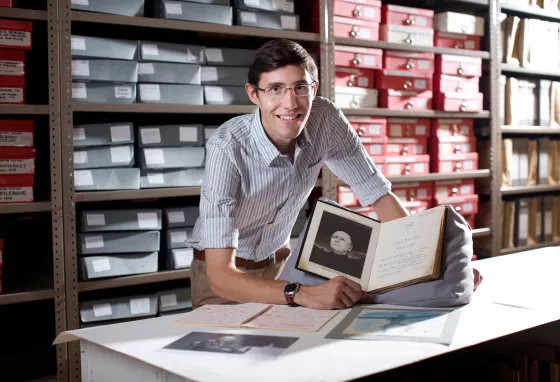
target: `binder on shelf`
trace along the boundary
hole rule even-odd
[[[551,195],[547,195],[543,197],[543,217],[544,221],[543,223],[544,233],[544,237],[543,242],[549,243],[553,241],[554,235],[554,223],[555,215],[554,217],[555,212],[554,197]],[[555,214],[558,215],[558,213]]]
[[[515,201],[503,201],[503,212],[501,216],[502,232],[502,248],[513,248],[515,245],[514,239],[515,239],[514,231],[515,227],[515,217],[516,205]]]
[[[543,201],[542,197],[532,197],[528,199],[528,234],[527,245],[533,245],[541,243],[543,240]]]
[[[539,138],[538,141],[538,161],[537,159],[538,165],[538,184],[548,184],[549,182],[549,138]]]
[[[519,247],[528,245],[529,223],[529,218],[528,214],[529,206],[529,200],[526,198],[521,198],[516,201],[516,214],[517,212],[516,220],[515,245]]]

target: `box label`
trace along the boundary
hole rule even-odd
[[[155,69],[153,63],[139,63],[138,66],[138,74],[143,75],[150,75],[155,74]]]
[[[366,77],[361,76],[359,77],[358,78],[358,86],[363,87],[368,87],[369,85],[369,79]]]
[[[96,213],[87,213],[86,216],[87,225],[90,226],[105,226],[105,216],[104,214]]]
[[[390,136],[395,137],[401,137],[402,135],[402,126],[400,125],[391,125],[390,128]]]
[[[19,31],[0,29],[0,45],[26,47],[30,46],[31,42],[31,35],[29,32]]]
[[[375,12],[374,8],[365,7],[365,16],[368,18],[374,18],[375,16]]]
[[[176,232],[171,232],[170,236],[172,245],[173,244],[180,243],[185,243],[187,240],[187,235],[186,231],[178,231]]]
[[[148,183],[151,184],[164,184],[165,182],[164,178],[163,173],[148,173],[147,175]]]
[[[24,159],[20,160],[20,159],[15,160],[9,159],[0,159],[0,174],[28,174],[34,172],[34,159]]]
[[[156,144],[161,142],[161,139],[160,132],[159,128],[142,128],[140,132],[143,145],[144,144]]]
[[[297,19],[295,16],[291,16],[281,15],[281,23],[282,29],[292,30],[296,30],[297,28]],[[360,33],[364,33],[364,30],[361,30]],[[369,30],[367,30],[367,34],[369,35]]]
[[[206,141],[216,132],[217,128],[204,128],[204,137]]]
[[[103,248],[104,246],[104,241],[102,236],[86,236],[85,239],[85,243],[86,249]]]
[[[33,201],[33,187],[0,187],[0,202],[2,203],[25,202],[29,202]]]
[[[142,48],[142,55],[151,56],[158,56],[159,54],[159,50],[157,45],[155,44],[143,44],[141,50]]]
[[[473,168],[473,161],[465,161],[464,164],[464,169],[467,170],[472,170]]]
[[[294,1],[292,0],[272,0],[272,7],[276,10],[281,10],[288,13],[294,13]]]
[[[146,314],[150,313],[150,298],[138,298],[134,299],[130,299],[130,308],[131,314],[135,315],[140,314]]]
[[[243,23],[257,23],[257,17],[255,13],[249,12],[241,12],[241,19]]]
[[[475,49],[475,42],[473,41],[466,41],[464,45],[465,47],[465,49],[471,49],[471,50]]]
[[[170,294],[168,295],[164,295],[160,296],[161,306],[163,308],[172,307],[177,305],[177,298],[176,294]]]
[[[86,84],[84,83],[72,83],[72,98],[75,99],[87,99],[87,91]]]
[[[182,142],[198,142],[198,128],[196,127],[185,127],[181,126],[179,129],[179,140]]]
[[[0,146],[9,146],[30,147],[33,145],[33,134],[30,132],[16,132],[2,131],[0,134]]]
[[[132,158],[131,150],[129,146],[125,146],[123,147],[112,147],[110,148],[111,158],[111,162],[114,163],[122,163],[129,164]]]
[[[108,304],[97,304],[93,305],[93,308],[94,316],[97,317],[111,316],[112,312],[111,305],[107,303]]]
[[[185,221],[184,211],[173,211],[168,213],[168,217],[169,223],[175,224],[180,223],[184,223]]]
[[[166,13],[169,14],[182,15],[182,5],[177,3],[165,3],[165,5]]]
[[[1,88],[0,86],[0,102],[11,103],[22,103],[23,101],[23,97],[24,93],[23,88]]]
[[[71,0],[71,4],[76,5],[80,5],[89,6],[89,0]]]
[[[86,43],[84,38],[72,36],[71,39],[71,49],[74,50],[80,50],[85,51],[86,49]]]
[[[424,172],[425,164],[423,163],[414,163],[413,168],[415,173],[422,173]]]
[[[460,191],[462,195],[467,195],[471,194],[471,189],[469,185],[464,185],[459,189],[462,191]]]
[[[74,185],[77,186],[91,186],[94,184],[92,174],[92,172],[88,170],[82,170],[80,171],[74,171]]]
[[[424,70],[428,70],[430,67],[430,61],[426,60],[418,60],[418,68]]]
[[[129,99],[133,97],[133,91],[132,87],[124,86],[115,86],[114,91],[115,89],[115,98],[122,98]]]
[[[427,80],[415,80],[414,83],[414,87],[417,89],[426,89],[427,84],[426,81]]]
[[[425,135],[426,133],[426,127],[423,125],[418,125],[415,127],[416,135]]]
[[[73,140],[75,141],[80,140],[84,140],[86,139],[85,128],[74,128],[73,131]]]
[[[260,0],[244,0],[245,4],[245,5],[250,6],[248,5],[253,6],[260,6]]]
[[[206,57],[208,62],[214,62],[223,63],[224,61],[223,54],[221,49],[211,48],[207,48],[205,49]]]
[[[110,271],[111,267],[110,262],[108,258],[99,258],[101,259],[96,259],[92,261],[93,268],[95,273]]]
[[[19,61],[0,60],[0,75],[23,75],[24,71],[24,63],[20,61]]]
[[[202,68],[202,72],[201,77],[202,75],[202,81],[205,82],[217,81],[218,79],[218,72],[216,67],[207,67],[203,66]]]
[[[149,213],[137,213],[137,216],[139,228],[148,229],[157,229],[159,225],[158,224],[157,212],[151,212]]]
[[[416,16],[415,18],[416,24],[417,26],[422,27],[427,27],[427,18],[420,16]]]
[[[367,65],[373,65],[375,64],[375,60],[374,56],[369,55],[365,55],[364,58],[364,63]]]
[[[223,89],[219,87],[213,87],[205,86],[205,96],[207,101],[216,102],[224,102],[224,100]]]
[[[161,98],[160,90],[160,86],[157,84],[141,84],[140,87],[140,91],[141,99],[147,101],[159,101]]]
[[[89,61],[87,60],[73,60],[72,63],[72,75],[75,76],[82,76],[89,77],[90,75]]]
[[[399,164],[389,164],[388,167],[388,174],[391,175],[400,175],[401,173],[401,165]]]
[[[127,142],[131,141],[131,135],[130,128],[127,124],[122,126],[111,126],[110,129],[111,138],[112,142]]]
[[[146,164],[151,165],[160,165],[165,163],[163,151],[162,149],[144,149],[144,155],[146,163]]]
[[[175,250],[174,252],[175,262],[175,266],[181,268],[190,267],[191,264],[193,259],[193,254],[192,250],[186,249],[183,249],[179,250]]]
[[[73,156],[75,165],[76,164],[86,164],[88,161],[88,156],[86,151],[75,151]]]
[[[359,31],[359,37],[368,39],[371,38],[371,34],[370,29],[366,28],[360,28]],[[283,29],[296,29],[295,24],[295,17],[293,23],[294,23],[294,27],[292,28],[284,28],[283,26]]]

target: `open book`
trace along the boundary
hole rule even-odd
[[[274,330],[313,331],[317,331],[338,313],[338,311],[326,311],[314,310],[303,307],[291,307],[284,305],[271,305],[256,303],[244,303],[246,304],[226,305],[206,305],[184,315],[179,320],[172,322],[178,325],[201,326],[210,326],[265,329]]]
[[[435,207],[418,214],[383,223],[347,209],[318,200],[311,215],[295,268],[328,279],[343,275],[359,283],[363,289],[371,293],[379,293],[417,283],[438,279],[440,275],[446,212],[444,206]]]

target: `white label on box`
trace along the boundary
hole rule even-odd
[[[135,315],[140,314],[146,314],[150,313],[150,298],[146,297],[148,298],[141,298],[131,299],[130,302],[130,308],[131,314]]]
[[[467,143],[465,144],[463,144],[463,152],[471,152],[471,145]]]
[[[184,211],[174,211],[168,213],[168,217],[169,223],[177,224],[178,223],[184,223],[185,221]]]
[[[427,107],[428,98],[416,98],[416,103],[418,107],[422,108]]]
[[[205,96],[207,100],[207,101],[216,102],[223,102],[224,100],[223,89],[219,87],[215,87],[205,86]]]
[[[161,143],[161,139],[160,132],[159,128],[142,128],[140,131],[141,135],[141,139],[143,144],[154,144]]]
[[[198,142],[198,128],[196,127],[185,127],[181,126],[179,131],[180,141],[183,142]]]
[[[440,165],[441,172],[452,172],[452,163],[450,162],[442,162]]]
[[[255,13],[249,12],[241,12],[241,18],[242,22],[247,23],[255,23],[257,22],[257,18]]]
[[[206,48],[205,50],[207,61],[212,62],[214,62],[223,63],[224,61],[222,50],[218,48]]]
[[[84,83],[72,83],[72,98],[77,99],[86,99],[87,97],[87,91],[86,84]]]
[[[0,101],[8,103],[22,103],[23,101],[23,89],[21,88],[1,88],[0,86]]]
[[[446,187],[437,187],[436,192],[436,196],[441,198],[442,197],[447,197],[448,195],[448,188]]]
[[[467,213],[473,211],[473,203],[464,203],[463,206],[463,211]]]
[[[402,135],[402,125],[391,125],[390,128],[390,135],[393,137],[401,137]]]
[[[367,28],[360,28],[359,31],[359,37],[362,38],[368,39],[371,38],[371,33],[369,29]]]
[[[426,70],[430,68],[430,61],[428,60],[418,60],[418,68],[424,70]]]
[[[427,197],[427,189],[421,188],[422,189],[418,189],[417,193],[417,197],[421,197],[423,198]]]
[[[421,145],[413,145],[413,153],[416,154],[423,154],[423,146]]]
[[[128,164],[131,160],[132,158],[131,151],[130,147],[126,146],[122,147],[111,147],[110,149],[111,157],[111,161],[113,164],[118,163],[123,163]]]
[[[112,142],[124,142],[131,141],[131,135],[130,128],[127,124],[122,126],[111,126],[110,129],[111,133],[111,138]]]
[[[86,43],[84,38],[72,36],[71,39],[71,50],[86,50]]]
[[[33,173],[34,169],[34,159],[0,159],[0,174],[22,174]]]
[[[102,236],[86,236],[85,239],[85,243],[86,249],[103,248],[104,246],[104,241]]]
[[[72,63],[72,75],[75,76],[82,76],[89,77],[90,75],[89,61],[87,60],[73,60]]]
[[[205,140],[211,139],[210,138],[217,130],[217,128],[204,128],[204,136]]]
[[[245,5],[250,6],[260,6],[260,0],[244,0],[245,4]]]
[[[423,163],[414,163],[413,168],[414,169],[414,173],[422,173],[424,172],[425,164]]]
[[[417,26],[422,27],[427,27],[427,19],[424,17],[420,16],[416,16],[415,18],[416,24]]]
[[[24,63],[20,61],[0,60],[0,75],[21,75],[24,71]]]
[[[397,144],[388,144],[387,147],[387,152],[390,153],[400,153],[400,146]]]
[[[141,75],[146,75],[155,74],[155,70],[154,65],[153,63],[139,63],[138,66],[138,74]]]
[[[185,243],[187,240],[187,233],[184,231],[179,231],[175,232],[171,232],[171,236],[170,234],[171,239],[171,243],[175,244],[178,243]]]
[[[355,204],[355,198],[353,193],[351,192],[343,192],[345,193],[341,193],[340,202],[343,205],[350,205],[350,206]]]
[[[90,226],[105,226],[105,215],[101,213],[87,213],[86,216],[87,225]]]
[[[175,257],[175,263],[176,267],[185,268],[183,267],[188,267],[190,266],[192,262],[193,256],[192,250],[187,249],[184,249],[180,250],[176,250],[174,251]]]
[[[281,23],[282,29],[295,30],[297,29],[297,18],[294,16],[290,16],[282,15],[281,18]],[[369,30],[367,30],[368,32],[369,34]]]
[[[133,97],[133,91],[132,87],[126,86],[115,86],[114,91],[115,89],[115,98],[124,98],[129,99]]]
[[[182,5],[179,3],[166,3],[165,6],[167,15],[168,14],[182,15],[183,14],[182,9]]]
[[[473,41],[466,41],[464,45],[465,49],[475,49],[475,42]]]
[[[388,167],[388,174],[391,175],[401,175],[401,165],[399,164],[389,164]]]
[[[462,187],[461,185],[460,191],[462,195],[467,195],[471,193],[471,187],[468,185],[463,185]]]
[[[418,125],[415,127],[416,135],[425,135],[426,133],[426,129],[424,125]]]
[[[89,5],[89,1],[87,0],[71,0],[71,4],[76,5],[82,5],[87,6]]]
[[[363,87],[368,87],[369,85],[369,81],[368,77],[364,77],[360,76],[359,78],[358,76],[358,86]]]
[[[427,83],[426,85],[426,80],[415,80],[414,83],[414,87],[417,89],[426,89]]]
[[[75,165],[76,164],[84,164],[88,162],[88,156],[86,151],[75,151],[73,156]]]
[[[294,0],[272,0],[272,6],[275,10],[279,9],[284,11],[285,12],[290,13],[294,13]]]
[[[177,298],[176,294],[171,294],[167,295],[164,295],[160,296],[161,303],[161,307],[163,308],[172,307],[177,305]]]
[[[155,212],[151,212],[147,213],[138,213],[137,216],[139,228],[150,229],[156,229],[158,228],[158,224],[157,213]]]
[[[33,187],[0,187],[0,202],[6,202],[10,203],[21,202],[33,202]]]
[[[548,210],[549,211],[545,211],[545,225],[544,223],[545,230],[544,232],[546,236],[548,236],[552,234],[552,224],[553,222],[552,211]]]
[[[94,184],[92,174],[92,172],[88,170],[76,170],[78,171],[74,171],[74,185],[77,186],[91,186]]]
[[[74,128],[73,131],[73,140],[75,141],[80,140],[84,140],[86,139],[85,128]]]
[[[370,154],[373,155],[380,155],[382,151],[382,145],[375,144],[371,144],[373,145],[370,145]]]
[[[157,84],[140,84],[140,95],[142,100],[149,101],[159,101],[161,98],[160,90],[160,86]]]
[[[97,317],[109,316],[113,314],[112,313],[111,305],[107,303],[108,304],[97,304],[93,305],[93,308],[94,316]]]
[[[369,128],[369,134],[375,135],[379,135],[381,132],[381,126],[379,125],[370,125]]]
[[[364,63],[367,65],[374,65],[375,61],[375,60],[374,56],[369,55],[365,55],[364,58]]]
[[[365,8],[365,16],[368,18],[374,18],[375,16],[375,12],[374,8],[366,7]]]
[[[144,149],[144,153],[146,164],[151,165],[160,165],[165,163],[163,151],[162,149]]]
[[[0,45],[15,46],[22,46],[26,47],[31,45],[31,36],[30,32],[19,31],[11,30],[0,29]]]
[[[142,54],[146,56],[158,56],[159,54],[159,50],[157,45],[155,44],[142,44]]]
[[[110,262],[108,258],[102,258],[98,259],[92,260],[92,264],[95,273],[110,271],[111,267]]]
[[[464,169],[467,170],[472,170],[473,168],[473,161],[465,161],[464,164]]]
[[[163,173],[148,173],[147,175],[148,183],[151,184],[164,184],[165,182]]]
[[[30,132],[6,131],[4,132],[0,131],[0,146],[33,146],[33,134]]]
[[[218,72],[216,67],[204,67],[203,65],[202,70],[201,77],[203,82],[217,81],[218,79]]]

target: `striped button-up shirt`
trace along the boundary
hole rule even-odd
[[[258,261],[266,259],[289,241],[291,231],[300,212],[314,187],[319,173],[324,163],[336,175],[349,185],[363,206],[369,205],[390,191],[392,185],[377,169],[351,126],[339,108],[324,98],[316,97],[313,102],[310,115],[303,131],[297,139],[296,150],[293,162],[288,155],[282,155],[268,138],[261,123],[259,109],[251,114],[233,118],[220,126],[207,142],[206,173],[201,189],[200,206],[200,215],[196,223],[190,244],[200,250],[208,248],[237,248],[236,257]]]

